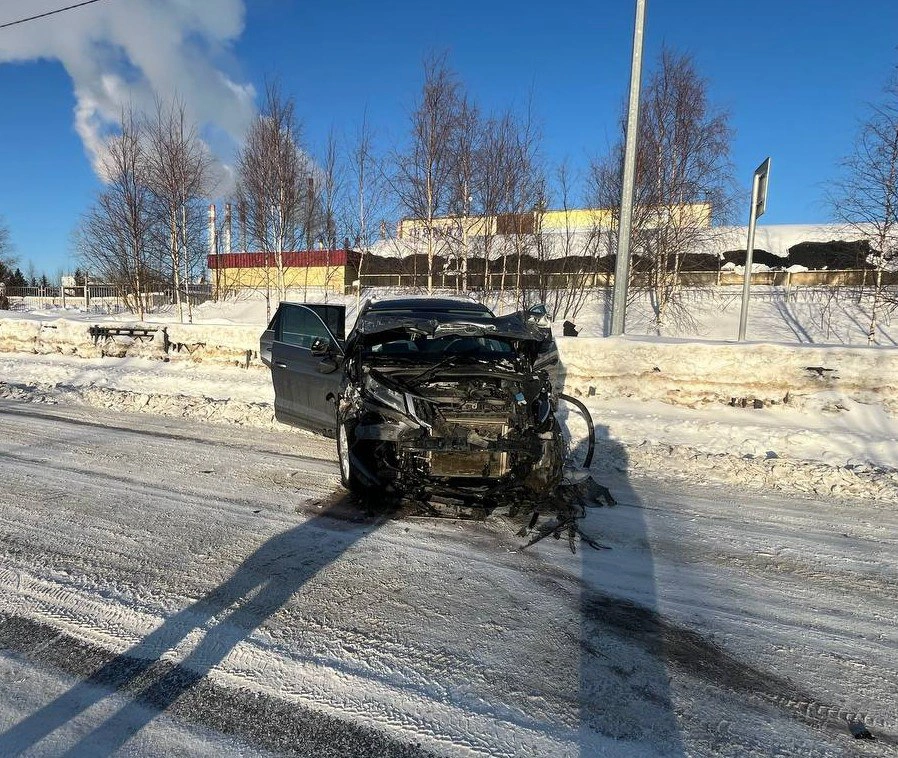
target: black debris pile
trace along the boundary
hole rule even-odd
[[[586,471],[577,471],[569,474],[557,489],[552,498],[530,508],[524,507],[514,508],[509,512],[510,517],[529,515],[529,521],[518,531],[518,536],[530,538],[524,546],[525,549],[550,536],[556,539],[567,538],[571,552],[575,553],[578,540],[595,549],[611,549],[586,533],[580,524],[590,508],[615,506],[616,502],[609,489],[595,480]]]

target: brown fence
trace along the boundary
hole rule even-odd
[[[784,271],[763,271],[751,273],[752,286],[806,287],[873,286],[876,281],[876,271],[869,269],[848,270]],[[614,283],[614,274],[609,272],[584,274],[552,274],[522,273],[519,278],[516,273],[505,274],[505,289],[512,290],[555,289],[611,287]],[[679,274],[679,283],[685,288],[704,288],[743,285],[744,274],[733,271],[686,271]],[[360,285],[364,288],[427,288],[427,274],[378,273],[360,275]],[[481,273],[468,275],[468,288],[472,290],[498,289],[502,280],[501,274],[493,273],[488,277]],[[433,287],[441,290],[461,288],[461,277],[453,274],[434,274]],[[880,275],[880,283],[887,286],[898,285],[898,271],[882,271]],[[635,286],[647,286],[648,280],[638,272],[634,277]]]

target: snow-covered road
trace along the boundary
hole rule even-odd
[[[341,492],[330,442],[301,434],[79,407],[0,400],[0,755],[162,754],[230,754],[578,756],[611,755],[888,755],[898,748],[898,642],[898,516],[892,506],[861,501],[823,501],[626,477],[609,469],[604,475],[620,504],[590,511],[583,529],[612,549],[569,552],[564,541],[546,540],[522,552],[519,525],[504,517],[475,522],[366,516]],[[862,722],[876,739],[853,740],[850,728]]]

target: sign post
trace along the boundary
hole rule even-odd
[[[768,180],[770,167],[770,159],[769,157],[754,171],[753,180],[744,276],[742,302],[738,337],[738,341],[744,341],[747,323],[755,232],[757,219],[766,212]]]

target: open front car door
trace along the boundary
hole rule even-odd
[[[275,416],[281,422],[333,436],[335,428],[335,407],[343,379],[345,307],[332,305],[281,303],[271,325],[271,367],[275,398]]]

